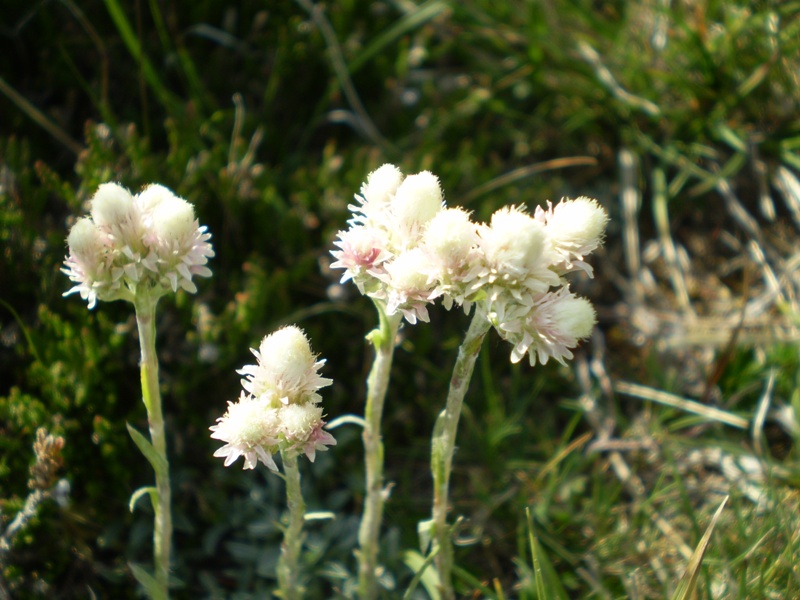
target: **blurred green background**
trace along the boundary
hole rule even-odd
[[[594,261],[597,277],[572,286],[598,305],[599,334],[578,353],[574,368],[510,366],[507,346],[490,334],[468,393],[453,481],[453,514],[466,517],[457,539],[458,589],[465,598],[536,598],[524,508],[531,506],[537,535],[548,556],[547,577],[571,598],[662,598],[672,590],[722,494],[734,494],[705,563],[698,598],[789,598],[800,594],[793,428],[778,420],[765,451],[756,435],[614,393],[625,379],[684,395],[752,420],[771,372],[770,405],[798,403],[796,283],[793,271],[800,198],[795,171],[800,169],[800,2],[649,0],[642,2],[441,0],[225,2],[6,0],[0,18],[0,506],[5,525],[24,503],[35,429],[41,425],[66,438],[64,476],[72,486],[69,506],[47,503],[4,560],[2,576],[15,598],[137,598],[127,562],[149,563],[152,519],[145,501],[130,515],[127,498],[153,477],[126,432],[125,423],[146,427],[138,384],[138,345],[131,306],[112,302],[88,311],[59,270],[69,228],[101,182],[116,181],[134,191],[158,181],[192,202],[218,253],[196,297],[180,293],[159,303],[158,341],[174,490],[176,598],[261,598],[273,589],[284,497],[281,481],[265,472],[223,468],[207,429],[239,393],[238,368],[253,360],[248,349],[280,325],[296,322],[307,331],[335,383],[323,396],[328,418],[361,412],[371,353],[363,338],[377,321],[372,306],[328,269],[332,240],[348,219],[347,206],[369,172],[388,161],[410,174],[427,168],[440,177],[448,204],[466,206],[480,220],[506,204],[537,204],[579,194],[598,198],[612,216],[605,249]],[[404,550],[417,548],[416,524],[430,513],[429,440],[467,319],[436,308],[429,323],[403,329],[384,419],[388,480],[395,482],[387,509],[383,559],[387,598],[400,597],[414,574],[403,562]],[[310,598],[347,597],[353,583],[355,534],[364,489],[360,431],[345,425],[334,432],[339,445],[302,468],[309,510],[333,510],[335,520],[309,523],[306,564]],[[712,450],[736,460],[755,456],[763,505],[742,487],[746,470],[727,478],[723,460],[707,458]],[[766,297],[762,313],[740,319],[743,303]],[[641,212],[625,213],[624,194],[641,201]],[[623,478],[619,460],[634,474]]]

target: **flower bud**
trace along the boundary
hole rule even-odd
[[[279,408],[280,430],[290,444],[298,443],[303,444],[307,442],[312,432],[322,424],[322,407],[311,403],[303,404],[292,404]]]
[[[552,319],[554,323],[564,337],[577,341],[589,337],[597,320],[595,311],[590,301],[585,298],[569,294],[562,297],[552,306]]]
[[[418,174],[406,177],[397,190],[392,205],[393,214],[401,224],[408,226],[427,223],[442,209],[443,195],[437,177],[428,171],[424,171]]]
[[[600,243],[609,218],[607,212],[600,206],[596,200],[585,197],[580,197],[574,200],[563,200],[557,204],[547,216],[547,232],[552,244],[557,248],[574,252],[581,256],[592,252]]]
[[[505,207],[493,213],[489,228],[484,228],[481,233],[481,237],[485,240],[484,248],[488,261],[501,270],[523,271],[531,267],[543,253],[545,244],[545,231],[543,225],[517,207]]]
[[[71,253],[84,263],[89,264],[95,264],[99,260],[103,247],[102,234],[94,223],[90,218],[83,217],[77,220],[70,230],[67,240],[67,243]]]
[[[419,249],[414,249],[402,253],[391,262],[386,264],[386,270],[390,277],[390,286],[396,290],[404,294],[411,294],[422,291],[429,287],[426,272],[428,260],[424,253]]]
[[[119,225],[129,220],[133,214],[134,208],[132,195],[123,187],[115,183],[106,183],[100,185],[91,202],[91,215],[96,225],[101,227]]]
[[[225,441],[226,445],[214,452],[214,457],[225,457],[224,466],[229,466],[241,456],[245,458],[244,469],[254,469],[259,460],[272,470],[278,470],[271,456],[271,450],[278,442],[280,427],[277,410],[269,407],[255,398],[242,393],[237,403],[229,402],[225,415],[217,420],[217,424],[210,427],[211,438]]]
[[[151,215],[161,203],[169,201],[177,197],[171,190],[164,186],[159,184],[149,184],[138,194],[136,195],[136,199],[141,209],[144,214]]]
[[[433,257],[449,268],[457,268],[464,264],[477,241],[476,226],[471,220],[468,212],[460,208],[448,208],[437,213],[429,223],[424,236],[424,247]]]
[[[392,197],[403,179],[403,175],[399,168],[391,164],[385,164],[369,174],[366,183],[361,186],[361,194],[368,203],[373,203],[376,205],[389,203]]]
[[[193,206],[188,202],[176,196],[172,195],[158,203],[152,213],[153,229],[156,235],[165,241],[186,240],[197,228]]]

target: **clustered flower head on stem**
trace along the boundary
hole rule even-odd
[[[349,221],[350,229],[339,233],[338,239],[333,243],[339,248],[331,253],[337,260],[330,266],[345,269],[342,282],[352,279],[362,293],[386,303],[388,315],[401,311],[409,323],[429,320],[426,305],[433,301],[430,297],[436,284],[421,271],[423,258],[420,248],[428,224],[444,207],[444,200],[438,178],[428,171],[405,177],[396,166],[387,164],[371,173],[361,188],[361,194],[356,196],[357,204],[348,206],[354,215]]]
[[[206,227],[198,224],[192,205],[165,187],[157,184],[149,185],[135,196],[116,182],[101,184],[91,201],[91,216],[78,219],[71,229],[67,241],[69,252],[62,271],[76,284],[63,295],[78,292],[92,309],[98,300],[109,301],[120,299],[133,301],[138,290],[143,286],[156,297],[182,289],[194,294],[197,290],[192,277],[208,277],[212,273],[206,265],[214,253]]]
[[[257,350],[251,350],[256,357],[258,364],[245,366],[237,372],[243,375],[242,383],[243,389],[237,402],[229,402],[227,412],[211,427],[212,437],[227,443],[216,451],[213,456],[225,458],[225,466],[231,465],[240,457],[244,457],[244,469],[254,469],[259,461],[274,471],[278,470],[272,456],[277,453],[305,454],[313,463],[317,451],[323,451],[337,443],[332,435],[323,429],[324,425],[319,389],[331,384],[333,380],[320,376],[319,371],[326,360],[317,360],[303,331],[295,326],[287,326],[265,337]]]
[[[344,269],[342,282],[352,279],[362,293],[385,302],[387,314],[401,312],[409,323],[429,320],[427,305],[439,298],[448,310],[455,304],[469,312],[473,306],[487,317],[501,336],[513,345],[511,360],[517,362],[527,355],[531,365],[553,358],[563,364],[579,341],[589,336],[597,318],[590,302],[571,293],[565,275],[579,269],[592,277],[592,269],[583,259],[600,245],[609,216],[596,200],[583,197],[537,208],[532,216],[521,206],[504,207],[495,212],[488,223],[473,223],[468,212],[460,208],[446,208],[437,178],[428,172],[405,177],[395,165],[384,165],[370,174],[351,208],[350,228],[338,234],[332,267]]]

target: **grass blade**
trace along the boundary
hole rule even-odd
[[[704,534],[697,546],[690,559],[685,572],[678,584],[677,588],[671,600],[688,600],[693,597],[703,559],[709,543],[711,535],[720,516],[730,496],[726,496],[718,508]]]
[[[432,563],[437,551],[433,551],[426,557],[415,551],[410,550],[403,553],[403,561],[409,569],[415,573],[414,577],[403,596],[404,600],[409,600],[420,581],[432,600],[440,600],[439,590],[440,584],[438,573]]]
[[[178,104],[161,80],[157,72],[145,55],[137,37],[120,3],[116,0],[104,0],[107,9],[116,27],[128,50],[142,70],[144,77],[157,96],[161,104],[173,115],[177,113]]]
[[[552,564],[546,554],[542,549],[535,536],[533,520],[530,507],[526,507],[526,513],[530,546],[531,551],[537,596],[538,600],[570,600],[564,589]]]
[[[435,0],[421,5],[417,9],[407,13],[392,26],[376,38],[359,54],[348,63],[348,70],[351,76],[372,58],[379,53],[387,46],[407,33],[439,15],[448,8],[447,4],[439,0]]]

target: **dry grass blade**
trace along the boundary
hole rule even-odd
[[[653,210],[660,241],[663,257],[668,267],[671,282],[676,299],[682,312],[695,315],[689,296],[685,276],[679,262],[675,243],[672,237],[667,204],[668,200],[666,190],[666,177],[662,169],[657,168],[653,170],[652,184],[653,188]]]
[[[82,152],[83,148],[81,144],[70,137],[67,132],[55,123],[11,86],[0,76],[0,92],[4,95],[31,119],[50,134],[74,154],[78,155]]]
[[[768,380],[763,393],[759,401],[752,425],[752,434],[754,446],[758,453],[762,456],[768,455],[769,451],[764,436],[764,426],[771,403],[774,386],[777,373],[777,369],[772,369],[769,374]]]
[[[582,166],[597,166],[597,160],[589,156],[570,157],[553,159],[517,168],[501,175],[484,184],[478,186],[460,198],[459,203],[467,206],[477,198],[510,184],[539,173],[552,170]]]
[[[637,158],[629,149],[622,149],[618,154],[620,189],[620,199],[624,224],[623,229],[623,235],[626,267],[638,300],[644,298],[645,292],[640,283],[641,260],[639,226],[638,221],[641,208],[641,194],[637,186]]]
[[[691,557],[684,574],[679,582],[676,590],[672,597],[672,600],[687,600],[693,597],[703,559],[706,551],[708,547],[711,535],[720,516],[730,496],[726,496],[715,513],[709,525]]]
[[[614,390],[619,393],[638,398],[652,401],[686,411],[703,417],[713,421],[717,421],[737,428],[747,430],[750,425],[748,420],[728,412],[652,388],[628,382],[619,381],[614,384]]]

